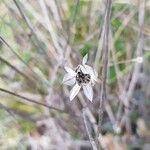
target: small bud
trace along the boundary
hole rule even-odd
[[[132,60],[133,62],[142,63],[143,63],[143,57],[140,56]]]

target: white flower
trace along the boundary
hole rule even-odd
[[[132,62],[143,63],[143,57],[139,56],[133,59],[132,58]]]
[[[65,67],[65,69],[67,73],[64,77],[63,82],[65,84],[70,86],[74,85],[74,86],[70,92],[70,100],[72,101],[74,98],[78,93],[81,88],[83,88],[84,93],[87,98],[91,101],[93,100],[93,91],[92,87],[95,83],[97,80],[98,73],[97,75],[97,73],[91,66],[87,65],[86,64],[88,57],[88,55],[85,55],[82,61],[82,64],[78,65],[75,71],[68,67]]]

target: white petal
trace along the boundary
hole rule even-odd
[[[91,84],[87,84],[83,86],[83,90],[86,97],[92,102],[93,98],[93,90],[91,86]]]
[[[85,65],[80,65],[80,67],[81,71],[85,74],[89,74],[88,70],[86,69]]]
[[[88,65],[84,65],[84,68],[88,71],[86,72],[90,73],[94,70],[93,69],[92,67]]]
[[[82,67],[80,67],[83,73],[88,73],[89,74],[93,73],[93,68],[91,66],[87,65],[79,65]]]
[[[70,75],[75,76],[76,74],[76,72],[70,68],[69,67],[65,67],[66,73],[67,71]]]
[[[98,79],[98,74],[95,70],[91,70],[94,72],[91,72],[91,76],[92,80],[96,81],[97,83]]]
[[[88,54],[86,54],[83,58],[82,62],[83,66],[87,61],[88,57]]]
[[[74,84],[75,84],[75,76],[70,76],[70,74],[68,73],[64,76],[63,80],[63,84],[70,85],[70,86]]]
[[[71,102],[78,93],[81,87],[77,84],[72,88],[72,90],[70,92],[70,100]]]
[[[84,66],[84,67],[91,76],[91,79],[95,81],[97,81],[98,74],[95,70],[95,68],[94,70],[91,66],[85,65]]]

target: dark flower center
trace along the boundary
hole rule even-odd
[[[88,74],[84,74],[81,70],[78,72],[77,71],[76,80],[79,85],[80,85],[84,83],[85,84],[89,83],[91,78],[92,77]]]

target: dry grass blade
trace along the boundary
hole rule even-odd
[[[0,57],[0,61],[1,61],[10,67],[22,76],[28,81],[29,81],[34,84],[35,82],[34,83],[33,79],[29,78],[29,77],[18,69],[6,60],[4,58]]]
[[[86,116],[87,118],[86,114],[86,110],[84,109],[82,110],[83,118],[84,122],[88,136],[93,149],[93,150],[97,150],[97,146],[93,137],[92,136],[91,132],[89,128],[88,122]]]
[[[106,85],[107,75],[108,68],[109,54],[110,47],[109,45],[110,41],[109,43],[110,29],[110,19],[112,6],[112,2],[111,0],[107,0],[106,3],[106,11],[104,23],[104,27],[105,31],[104,35],[103,52],[103,67],[102,76],[103,80],[102,81],[101,92],[100,99],[99,114],[98,131],[97,135],[98,137],[101,132],[101,128],[103,115],[104,105],[105,101],[107,101]]]
[[[59,112],[66,113],[65,111],[59,109],[52,106],[48,106],[48,105],[37,101],[26,97],[22,96],[11,91],[9,91],[5,89],[0,88],[0,91],[7,93],[20,98],[32,103],[36,103],[35,104],[43,106],[50,109],[55,110]]]
[[[32,73],[34,77],[43,82],[44,82],[43,79],[40,78],[35,72],[34,70],[33,72],[33,69],[20,57],[15,51],[8,43],[2,36],[0,36],[0,40],[7,45],[7,46],[13,53],[23,64],[27,66]]]

